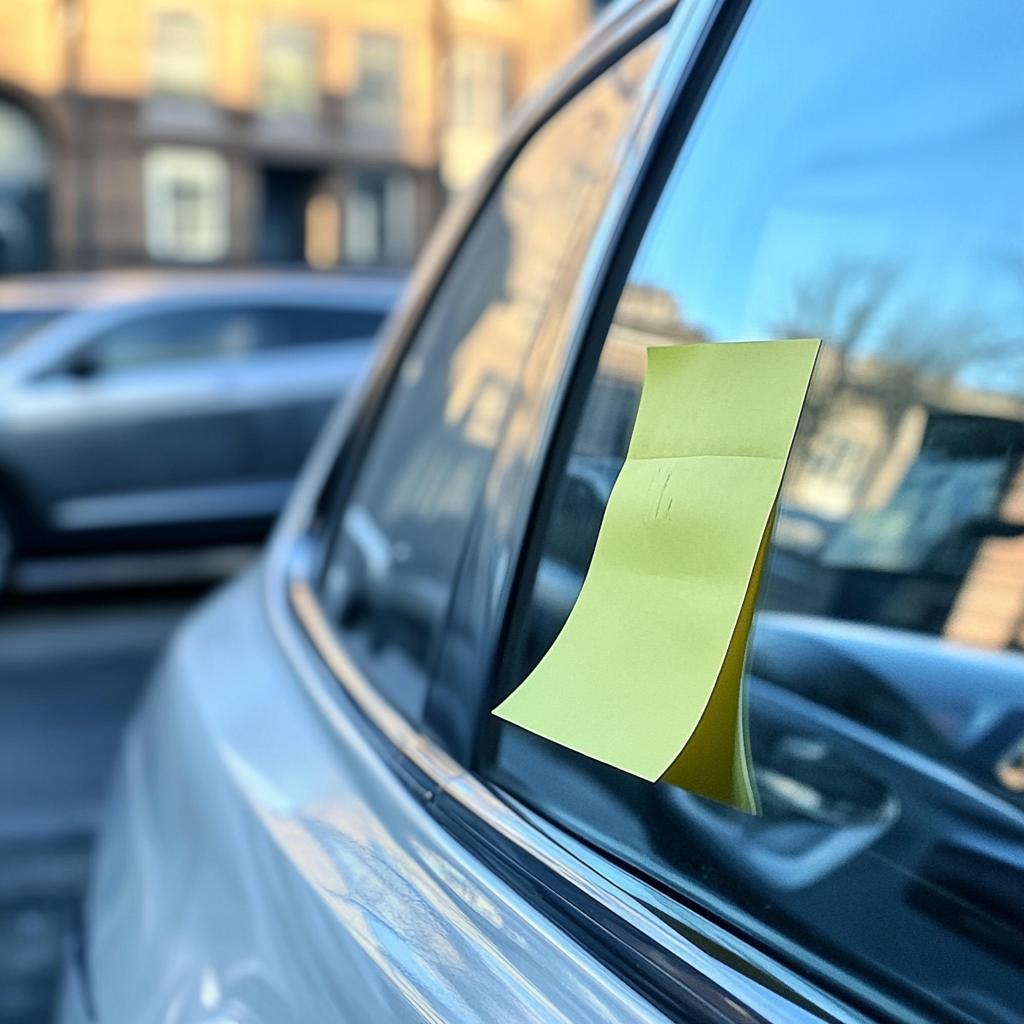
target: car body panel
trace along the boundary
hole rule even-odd
[[[353,721],[340,730],[328,729],[280,650],[263,610],[261,574],[253,571],[214,597],[177,635],[127,739],[91,892],[89,966],[98,1020],[115,1022],[352,1020],[356,1021],[651,1022],[665,1019],[518,896],[478,865],[428,814]]]

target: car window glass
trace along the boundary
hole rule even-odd
[[[275,346],[286,345],[305,345],[354,340],[369,340],[376,334],[386,314],[376,310],[332,308],[309,308],[292,307],[271,310],[281,327],[269,333],[268,343]]]
[[[519,629],[508,648],[506,691],[528,674],[563,626],[588,568],[606,503],[626,453],[645,369],[645,346],[819,336],[825,341],[786,478],[748,665],[751,741],[764,814],[754,818],[674,788],[637,780],[507,725],[500,727],[489,774],[507,789],[649,878],[732,919],[832,985],[839,976],[948,1019],[1024,1022],[1024,498],[1024,76],[1020,59],[1024,7],[1016,0],[960,5],[762,0],[752,8],[673,171],[628,276],[540,541],[540,557]]]
[[[90,341],[83,351],[92,362],[94,371],[101,374],[114,374],[133,369],[215,358],[235,358],[263,345],[267,325],[259,310],[231,308],[190,310],[157,314],[132,320],[110,329]]]
[[[9,352],[17,349],[33,337],[36,333],[63,314],[62,310],[11,310],[9,311],[0,311],[0,352]]]
[[[426,695],[426,683],[444,624],[458,562],[492,456],[533,341],[566,293],[560,286],[569,248],[593,232],[600,210],[587,200],[625,128],[643,75],[653,60],[657,43],[650,39],[574,97],[531,138],[479,213],[404,358],[360,472],[348,498],[323,578],[323,600],[352,652],[378,686],[411,718],[419,718]]]

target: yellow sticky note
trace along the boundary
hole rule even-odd
[[[548,739],[652,782],[662,780],[753,813],[758,806],[750,761],[742,667],[782,478],[819,346],[817,339],[650,348],[638,415],[626,459],[606,507],[591,566],[573,610],[555,642],[531,674],[493,713]]]

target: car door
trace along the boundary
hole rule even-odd
[[[55,364],[25,381],[10,412],[13,455],[22,476],[31,481],[57,531],[115,530],[269,514],[276,510],[287,488],[271,495],[252,487],[252,446],[236,400],[238,366],[259,343],[263,326],[253,310],[242,306],[186,308],[129,314],[77,344]]]

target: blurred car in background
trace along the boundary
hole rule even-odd
[[[400,292],[401,280],[394,276],[320,276],[292,273],[238,275],[123,275],[35,279],[0,284],[0,585],[6,584],[18,559],[89,551],[146,550],[258,540],[280,508],[299,468],[331,405],[350,388],[368,360],[378,328]]]

